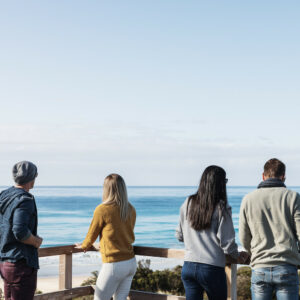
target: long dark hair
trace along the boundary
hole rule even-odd
[[[223,211],[226,206],[227,202],[226,183],[226,173],[224,169],[218,166],[213,165],[206,168],[202,174],[200,182],[197,193],[189,196],[187,206],[187,218],[189,221],[192,228],[196,230],[201,230],[210,228],[211,223],[213,214],[217,205],[220,204],[220,210]]]

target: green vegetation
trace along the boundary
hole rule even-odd
[[[37,289],[36,288],[35,294],[43,294],[43,292],[41,290]]]
[[[98,275],[99,272],[97,271],[93,271],[92,273],[91,271],[92,276],[82,282],[81,286],[94,285],[96,284],[96,282]]]
[[[138,262],[138,266],[137,271],[133,279],[131,288],[134,290],[138,290],[145,291],[165,293],[169,294],[178,295],[185,295],[183,284],[181,280],[181,272],[182,266],[177,266],[172,269],[167,269],[160,271],[153,271],[150,267],[150,260],[142,260]]]
[[[237,299],[240,300],[250,300],[251,298],[251,268],[249,267],[240,267],[237,272]]]

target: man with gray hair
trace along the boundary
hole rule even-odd
[[[37,277],[37,269],[39,268],[38,257],[38,249],[43,241],[37,234],[37,210],[34,196],[28,191],[34,187],[35,180],[38,174],[36,165],[28,161],[21,161],[13,166],[12,172],[15,185],[5,190],[0,193],[0,223],[1,227],[0,236],[0,272],[4,282],[4,289],[5,299],[14,300],[32,300],[36,289]]]

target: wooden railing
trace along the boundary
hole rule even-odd
[[[54,256],[59,255],[59,291],[36,295],[35,294],[34,300],[70,299],[83,296],[91,295],[95,292],[92,286],[76,287],[72,289],[72,254],[82,252],[82,250],[75,248],[75,245],[64,246],[43,248],[39,249],[39,257]],[[170,258],[184,259],[184,250],[161,248],[148,247],[134,246],[135,255]],[[227,257],[227,264],[225,268],[227,279],[228,293],[227,300],[236,300],[237,297],[236,292],[236,287],[237,267],[236,262]],[[131,290],[129,296],[131,300],[176,300],[185,299],[185,297],[152,293],[148,292]],[[93,251],[98,251],[96,247],[90,250]]]

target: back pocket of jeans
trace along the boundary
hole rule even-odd
[[[260,285],[258,284],[263,284],[265,281],[265,273],[262,271],[257,270],[256,272],[256,270],[252,270],[251,283],[253,284]]]
[[[274,278],[276,281],[276,277],[277,277],[280,283],[284,283],[294,285],[299,283],[299,280],[297,272],[292,272],[286,271],[275,275]]]

